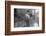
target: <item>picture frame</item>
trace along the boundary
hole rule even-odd
[[[18,35],[18,34],[35,34],[35,33],[44,33],[45,32],[45,6],[44,3],[36,3],[36,2],[5,1],[5,35]],[[20,24],[18,24],[18,21],[19,23],[21,22],[19,22],[21,20],[22,21],[21,18],[20,18],[21,16],[18,18],[19,15],[18,14],[20,14],[21,13],[21,15],[24,13],[24,16],[22,16],[24,19],[23,20],[25,20],[25,17],[24,17],[26,15],[28,16],[27,14],[29,13],[30,14],[30,18],[35,16],[34,15],[36,16],[35,14],[37,13],[34,14],[32,13],[31,12],[33,12],[34,9],[35,12],[37,11],[38,12],[39,11],[39,13],[37,14],[38,15],[39,19],[36,18],[38,22],[38,25],[36,25],[35,26],[33,25],[33,27],[31,27],[32,25],[30,27],[28,25],[26,25],[27,23],[25,24],[24,22]],[[28,22],[30,19],[27,21],[27,19],[26,19],[26,22]],[[23,26],[23,25],[20,25],[24,23],[25,25]],[[17,26],[16,26],[16,23],[18,24]],[[16,11],[18,12],[15,14]],[[16,14],[17,14],[17,17],[16,17]],[[32,21],[35,21],[32,19]],[[30,21],[33,24],[33,22]],[[21,10],[23,10],[21,11]],[[30,11],[30,10],[32,10]],[[23,11],[25,11],[23,12]],[[18,19],[16,20],[16,19]],[[19,20],[19,19],[21,19]],[[30,25],[30,24],[28,23]],[[16,27],[18,27],[16,28]],[[19,11],[18,11],[19,10]],[[20,12],[20,13],[19,13]],[[22,13],[21,12],[22,12]],[[25,12],[26,12],[26,13]],[[27,12],[28,12],[28,13]],[[30,13],[29,12],[30,12]],[[17,21],[17,22],[16,22]],[[36,24],[36,23],[35,24]],[[15,26],[14,25],[15,25]],[[39,25],[39,26],[38,26]],[[20,27],[20,28],[19,28]]]

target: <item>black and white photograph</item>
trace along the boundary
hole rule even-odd
[[[24,8],[26,9],[20,8],[14,8],[14,27],[39,27],[39,9],[28,9]]]
[[[42,23],[42,7],[36,6],[28,6],[16,5],[11,5],[11,13],[12,11],[11,16],[11,31],[24,31],[27,30],[27,31],[30,30],[41,30],[42,28],[41,29],[42,25],[41,27]],[[18,30],[18,29],[19,29],[20,30]]]

